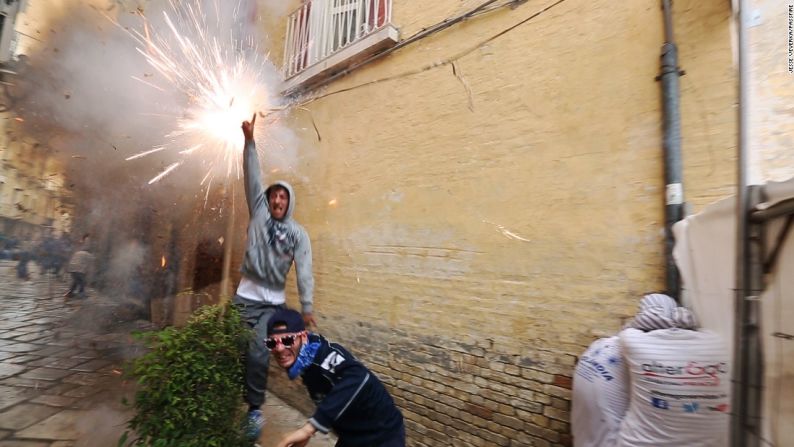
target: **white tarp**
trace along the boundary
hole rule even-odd
[[[736,199],[732,197],[707,206],[702,212],[688,217],[674,226],[676,241],[674,255],[682,276],[684,291],[684,303],[694,310],[704,328],[720,334],[728,344],[732,353],[735,315],[734,308],[736,229]],[[763,434],[765,445],[782,446],[794,445],[794,404],[794,341],[773,334],[794,334],[794,228],[782,247],[774,270],[766,279],[766,291],[761,295],[762,339],[765,364],[763,418]],[[765,190],[768,205],[794,197],[794,178],[786,182],[774,182],[766,185]],[[778,218],[767,226],[766,238],[768,251],[772,250],[786,218]]]

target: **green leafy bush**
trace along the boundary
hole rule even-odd
[[[231,306],[206,306],[198,309],[184,328],[170,328],[141,335],[150,350],[132,363],[132,375],[137,379],[138,387],[133,405],[137,413],[128,423],[129,430],[119,441],[119,446],[129,445],[155,447],[234,447],[247,445],[241,428],[245,410],[242,405],[243,373],[242,353],[250,337],[250,331],[244,328],[238,312]]]

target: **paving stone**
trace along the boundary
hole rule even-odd
[[[0,321],[0,329],[5,330],[11,330],[28,325],[29,323],[26,322],[9,320],[4,320],[6,321]]]
[[[276,447],[279,441],[286,435],[306,424],[307,419],[304,415],[289,406],[283,401],[273,394],[268,392],[265,404],[262,409],[267,422],[263,429],[260,437],[257,443],[262,447]],[[318,433],[311,439],[310,447],[331,447],[335,445],[336,441],[336,437],[332,435],[325,435]]]
[[[0,379],[2,379],[16,375],[21,373],[28,369],[26,366],[9,363],[0,363]]]
[[[3,385],[18,387],[24,387],[36,389],[45,389],[55,385],[56,382],[43,380],[25,378],[23,377],[16,376],[8,378],[2,380]]]
[[[58,440],[73,440],[78,438],[81,434],[78,425],[83,426],[89,424],[87,416],[87,412],[76,410],[64,410],[26,429],[16,433],[16,436],[22,438],[28,438]],[[84,427],[88,429],[91,427]]]
[[[110,362],[103,360],[92,360],[85,363],[76,366],[71,368],[71,369],[75,371],[88,372],[94,372],[110,364]]]
[[[101,374],[80,372],[81,373],[76,373],[64,379],[63,382],[68,383],[73,383],[81,385],[95,385],[99,382],[102,377]]]
[[[67,376],[71,374],[71,371],[62,369],[41,367],[26,372],[19,377],[23,378],[43,380],[57,380]]]
[[[36,352],[37,355],[44,356],[52,356],[64,351],[68,349],[66,348],[65,348],[57,346],[49,346],[44,348],[37,351]]]
[[[102,390],[94,386],[89,385],[85,385],[63,393],[64,396],[83,398],[90,396]]]
[[[123,372],[122,365],[117,363],[111,363],[106,366],[99,369],[95,372],[103,374],[108,375],[122,376]]]
[[[55,395],[59,395],[78,387],[80,386],[76,384],[64,383],[60,383],[46,390],[47,394]]]
[[[15,340],[25,342],[38,342],[44,338],[49,337],[49,334],[46,334],[38,332],[33,332],[35,333],[30,333],[21,335],[15,338]]]
[[[56,407],[67,407],[75,402],[76,398],[72,397],[53,395],[48,394],[46,395],[42,395],[30,400],[31,403],[41,404]]]
[[[31,390],[29,388],[8,386],[0,385],[0,411],[4,410],[28,399],[33,395]]]
[[[52,447],[75,447],[78,445],[71,441],[56,441],[49,446]]]
[[[7,352],[19,352],[17,353],[35,351],[42,347],[36,344],[26,343],[12,343],[1,347],[0,351]]]
[[[29,362],[41,359],[41,356],[28,354],[21,354],[9,359],[5,360],[6,363],[10,363],[23,364],[29,363]]]
[[[26,365],[32,368],[36,368],[44,366],[48,366],[46,365],[54,360],[47,357],[39,357],[38,359],[32,360],[26,363]]]
[[[23,403],[14,406],[0,413],[0,428],[4,429],[19,430],[23,429],[41,421],[58,412],[59,409],[44,405],[40,405]],[[17,435],[16,437],[26,437]]]
[[[40,325],[47,325],[56,321],[53,317],[40,317],[32,320],[28,320],[28,323]]]
[[[15,440],[2,440],[0,443],[0,447],[50,447],[50,443],[48,442],[35,441]]]
[[[0,440],[7,438],[12,432],[8,430],[0,430]]]
[[[57,348],[61,350],[60,351],[54,354],[47,354],[55,357],[68,358],[74,358],[77,353],[81,352],[77,349],[71,348],[66,348],[58,346]]]
[[[50,341],[49,340],[48,344],[54,346],[60,346],[65,348],[67,347],[71,347],[75,344],[73,340],[65,339],[54,339]]]
[[[72,358],[45,357],[41,359],[28,363],[29,366],[38,367],[44,367],[62,369],[69,369],[84,362],[86,359]]]
[[[0,333],[0,339],[7,340],[11,340],[16,338],[17,337],[23,336],[27,334],[28,333],[14,330],[9,330],[11,331],[7,331]]]
[[[89,359],[93,359],[99,357],[99,353],[97,351],[91,350],[83,350],[74,355],[74,357],[78,358]]]
[[[83,397],[73,404],[71,408],[87,410],[96,408],[100,406],[123,408],[122,401],[122,396],[120,396],[118,392],[112,392],[108,390],[100,391],[88,396]]]
[[[44,325],[32,324],[28,323],[28,325],[23,327],[16,328],[15,331],[24,332],[29,334],[33,334],[50,335],[53,327],[52,325]]]
[[[41,328],[37,326],[33,325],[29,325],[31,326],[27,326],[14,329],[14,331],[27,334],[30,333],[37,332],[41,332]]]
[[[0,347],[0,361],[7,359],[12,358],[19,355],[18,353],[10,352],[3,352]]]
[[[129,413],[113,411],[103,408],[87,411],[65,410],[38,424],[22,431],[17,435],[31,438],[61,440],[84,439],[89,442],[76,441],[75,445],[106,446],[115,446],[125,426],[131,415]]]

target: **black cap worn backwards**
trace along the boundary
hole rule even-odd
[[[286,333],[295,333],[305,331],[305,326],[302,315],[297,311],[289,309],[282,309],[275,312],[267,322],[267,335]],[[283,328],[273,329],[276,326],[286,326]]]

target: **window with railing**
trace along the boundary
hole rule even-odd
[[[392,0],[308,0],[287,18],[284,58],[284,77],[289,80],[321,62],[326,61],[352,47],[356,47],[361,42],[361,48],[356,48],[356,54],[367,51],[373,47],[383,48],[382,39],[378,35],[382,34],[396,43],[398,39],[396,30],[391,24]],[[390,33],[380,33],[387,27],[394,31]]]

